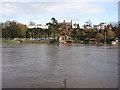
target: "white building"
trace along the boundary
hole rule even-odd
[[[86,24],[83,25],[84,29],[92,29],[92,26],[90,25],[84,25]]]
[[[102,29],[100,30],[105,30],[106,26],[106,23],[102,22],[104,23],[100,23],[99,25],[93,25],[93,29],[98,29],[98,30]]]
[[[99,26],[100,25],[93,25],[93,29],[100,29]]]
[[[99,23],[100,29],[104,30],[106,26],[106,23],[102,22],[104,23],[100,23],[100,25]]]
[[[38,25],[34,25],[32,26],[28,25],[28,28],[37,28],[48,29],[48,26],[46,25],[36,24]]]

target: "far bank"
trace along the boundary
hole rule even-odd
[[[114,40],[113,43],[112,42],[111,43],[97,42],[93,40],[86,40],[87,41],[73,40],[73,41],[72,40],[66,40],[70,42],[58,42],[58,40],[57,39],[46,39],[46,40],[45,39],[38,39],[38,40],[33,39],[33,40],[30,40],[30,39],[25,39],[24,41],[23,39],[0,39],[0,43],[20,43],[21,45],[22,43],[45,43],[45,44],[49,44],[50,43],[50,44],[56,44],[57,43],[57,44],[90,44],[90,45],[96,45],[96,46],[104,46],[104,45],[118,45],[119,46],[120,45],[120,42],[117,42],[116,44]],[[70,41],[71,41],[71,42]],[[114,43],[115,43],[115,44]]]

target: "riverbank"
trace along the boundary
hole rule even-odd
[[[30,39],[26,40],[20,40],[6,39],[0,39],[0,43],[43,43],[48,44],[46,43],[51,43],[51,41],[49,40],[28,40]],[[91,42],[87,43],[88,44],[98,46],[104,46],[106,44],[101,42],[99,42],[97,43],[89,41]],[[86,44],[84,43],[80,43],[79,41],[79,44]],[[110,45],[112,44],[107,44],[106,45]],[[120,44],[120,43],[118,44],[119,46]],[[74,44],[76,44],[75,42]],[[77,42],[77,44],[78,44],[78,43]]]
[[[15,40],[3,39],[4,40],[0,39],[0,43],[49,43],[49,41],[47,40]]]

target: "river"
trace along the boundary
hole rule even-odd
[[[116,46],[97,46],[91,45],[71,44],[17,44],[3,43],[2,46],[2,87],[5,88],[59,88],[63,87],[63,82],[66,77],[67,81],[67,87],[70,88],[117,88],[118,86],[118,47]]]

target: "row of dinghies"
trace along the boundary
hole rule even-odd
[[[77,41],[75,39],[74,41],[72,37],[65,35],[67,36],[59,36],[58,42],[61,43],[76,43],[80,40]],[[94,42],[98,39],[94,38],[90,38],[89,41],[94,41]]]

